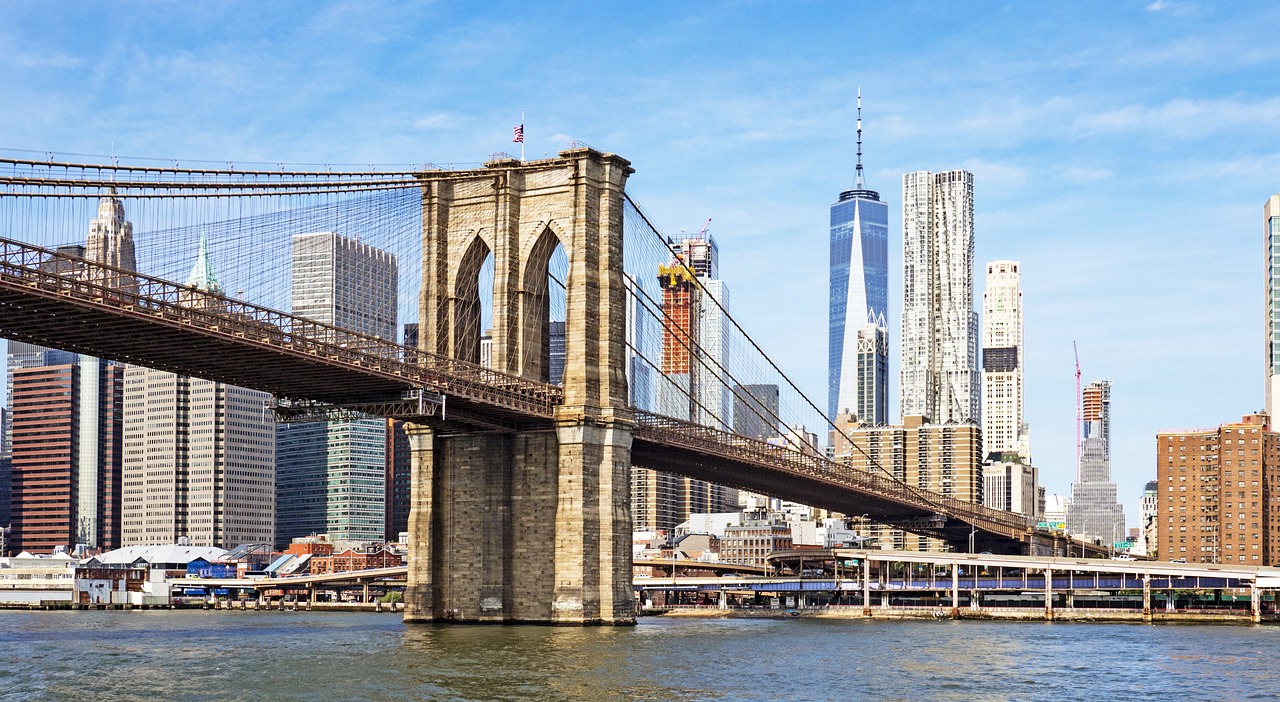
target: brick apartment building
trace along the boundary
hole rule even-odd
[[[1240,422],[1223,424],[1215,429],[1163,431],[1157,434],[1156,557],[1161,560],[1185,559],[1189,562],[1268,566],[1280,565],[1280,433],[1270,432],[1267,414],[1245,415]]]

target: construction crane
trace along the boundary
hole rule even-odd
[[[704,239],[710,224],[713,218],[709,218],[698,233],[698,239]]]
[[[1077,342],[1073,340],[1073,350],[1075,357],[1075,377],[1076,381],[1075,396],[1075,402],[1077,406],[1076,429],[1076,458],[1077,480],[1080,480],[1081,437],[1082,415],[1081,372]]]

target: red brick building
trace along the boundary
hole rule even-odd
[[[385,546],[367,551],[348,549],[330,556],[313,556],[311,560],[311,573],[314,575],[401,566],[405,564],[405,560],[402,555]]]
[[[1267,566],[1280,565],[1280,433],[1270,432],[1268,418],[1264,413],[1244,416],[1240,422],[1224,424],[1214,429],[1171,431],[1157,433],[1157,532],[1155,556],[1162,560],[1185,559],[1190,562]]]

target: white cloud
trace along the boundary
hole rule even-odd
[[[442,130],[455,128],[459,125],[460,121],[457,116],[449,113],[434,113],[422,117],[414,121],[412,125],[415,129],[426,130]]]
[[[1234,98],[1224,98],[1195,100],[1184,98],[1176,98],[1158,105],[1133,104],[1077,119],[1071,131],[1086,136],[1111,133],[1148,132],[1170,137],[1188,137],[1220,132],[1237,132],[1245,128],[1257,128],[1273,130],[1280,126],[1280,97],[1273,97],[1265,100],[1249,102]]]

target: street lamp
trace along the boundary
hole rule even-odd
[[[969,537],[969,552],[970,554],[974,553],[975,546],[976,524],[971,524],[971,531]]]

